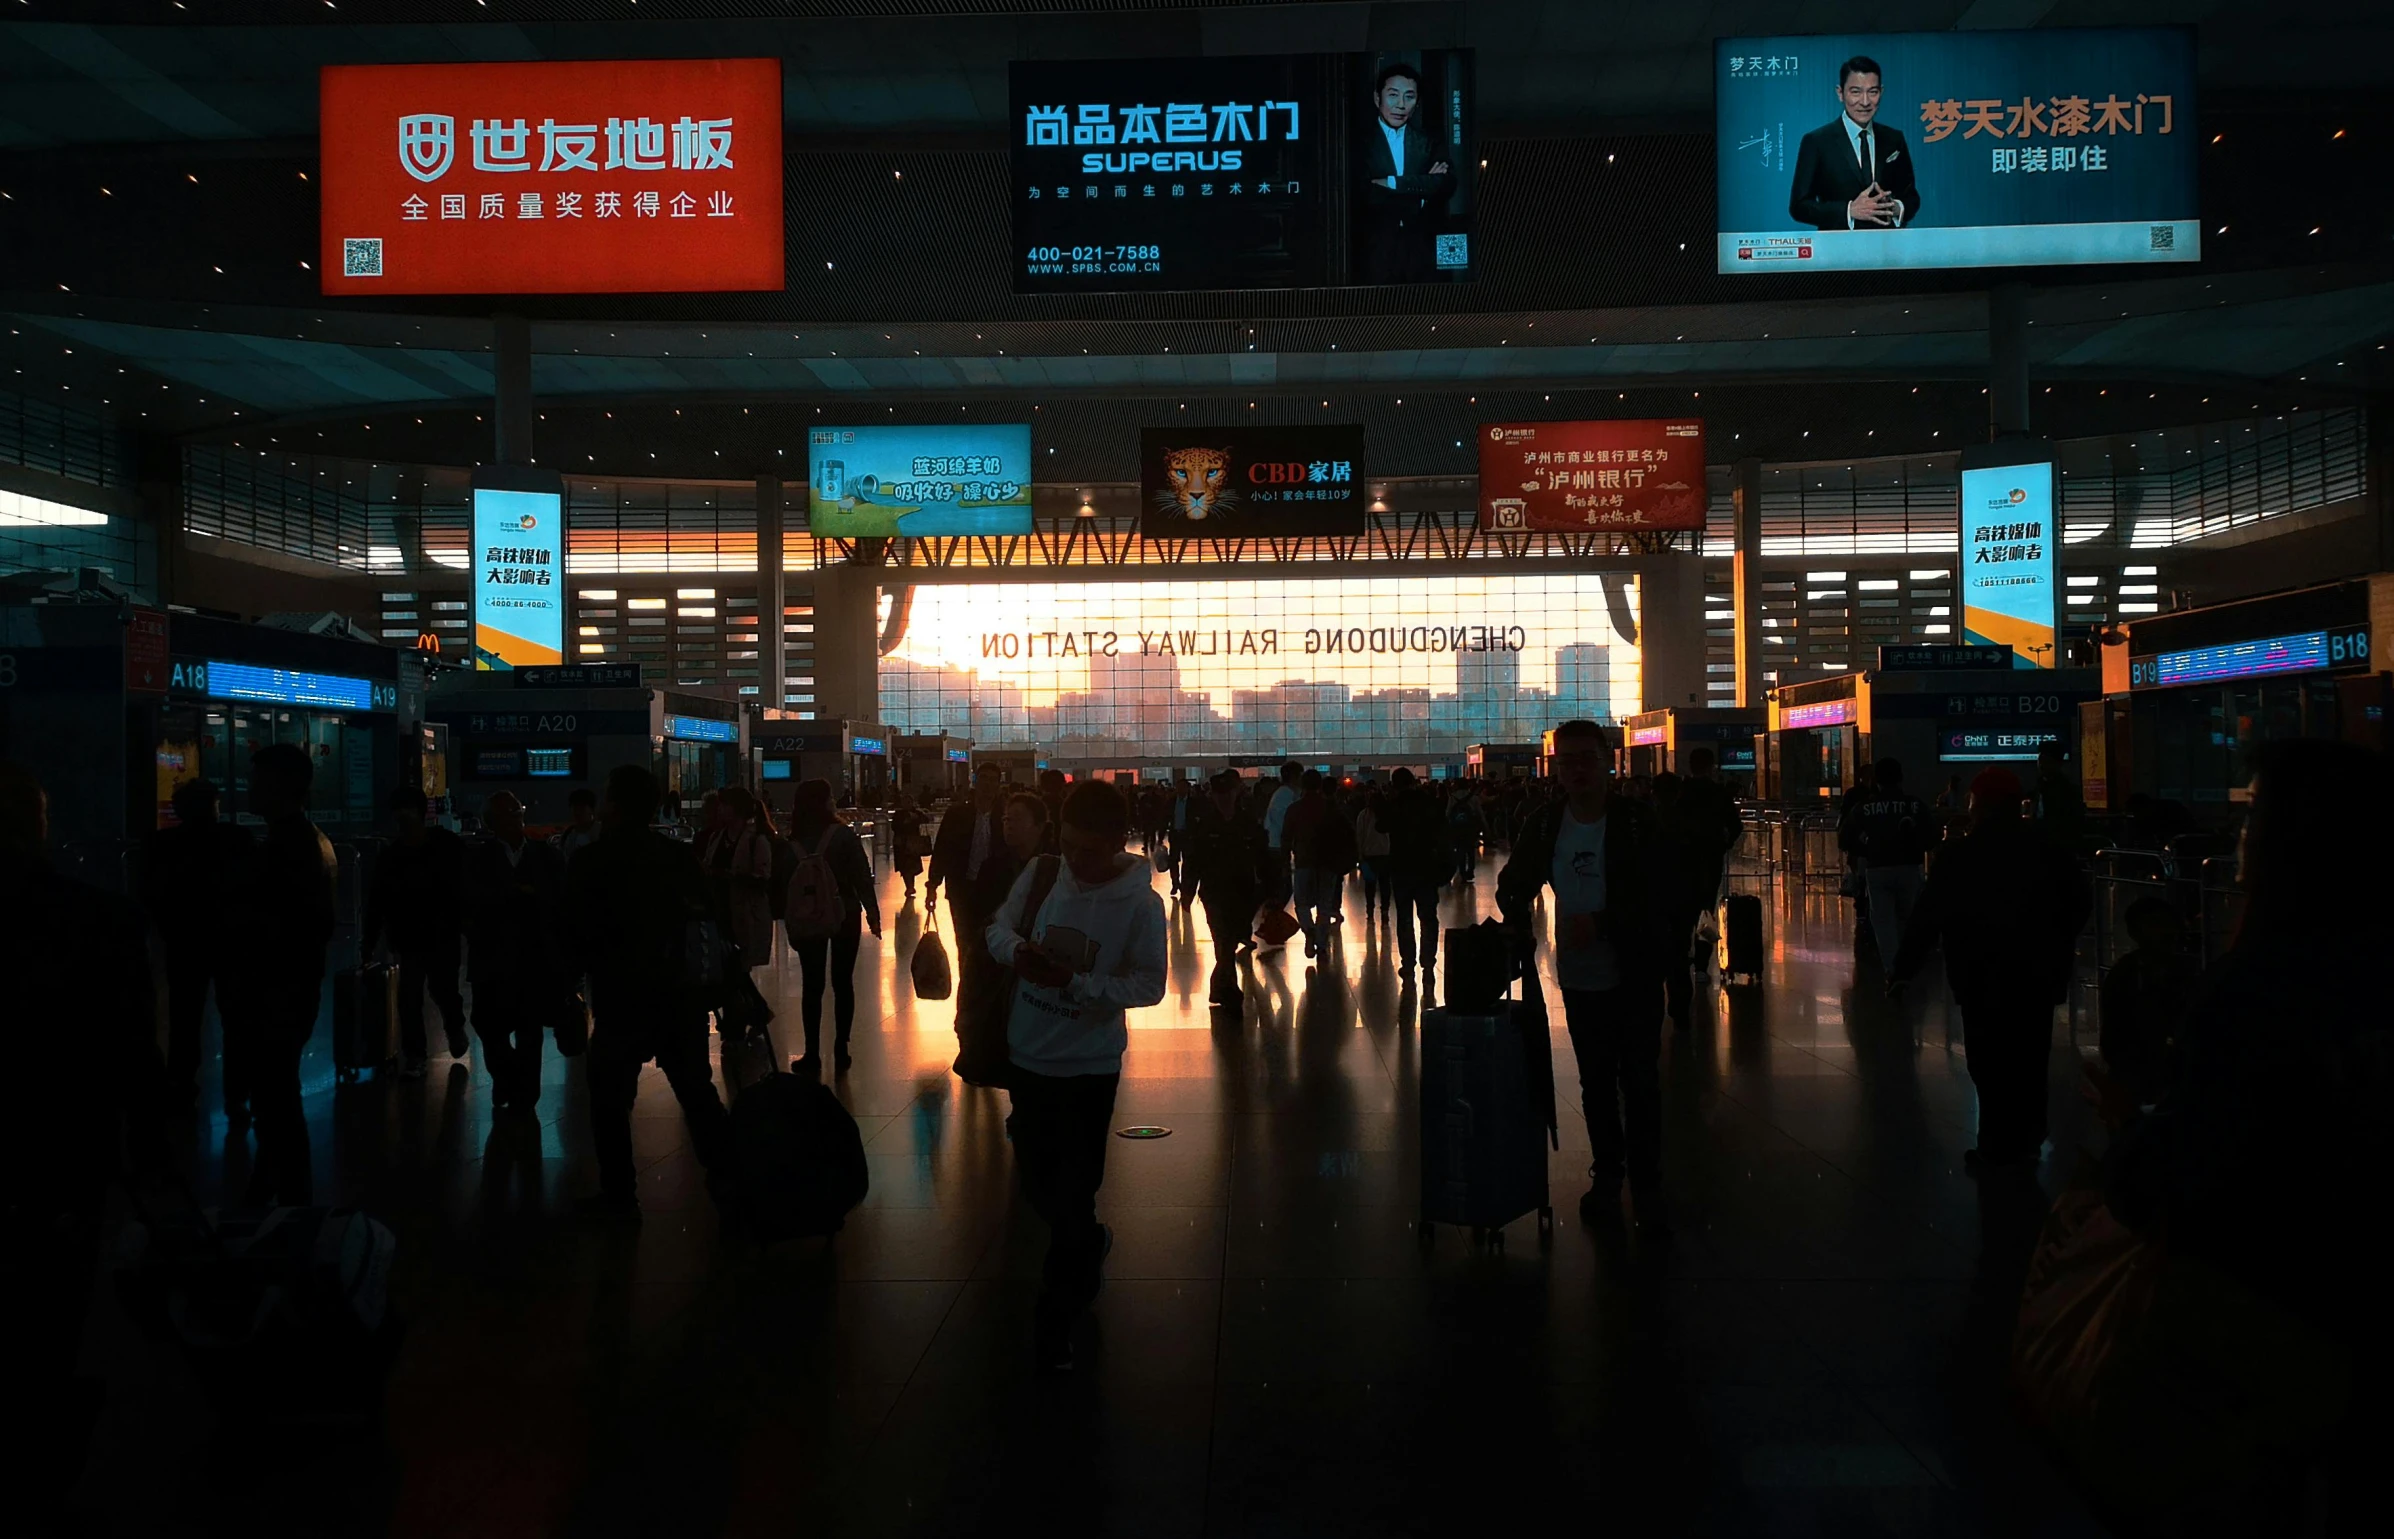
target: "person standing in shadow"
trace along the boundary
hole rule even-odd
[[[601,1189],[587,1205],[603,1214],[637,1218],[639,1211],[630,1121],[644,1063],[657,1061],[682,1108],[693,1150],[721,1207],[731,1154],[729,1117],[716,1089],[707,1055],[707,1013],[689,976],[686,959],[690,928],[709,913],[704,873],[689,846],[654,829],[660,791],[654,774],[636,765],[618,766],[607,779],[600,838],[575,858],[567,876],[567,938],[577,965],[591,979],[593,1022],[587,1077]]]
[[[472,1025],[481,1042],[495,1110],[533,1112],[539,1096],[544,1030],[555,1023],[572,993],[563,940],[566,862],[553,845],[526,839],[522,805],[512,793],[500,790],[485,801],[482,816],[487,835],[468,854],[465,884],[466,965],[473,992]]]
[[[401,785],[390,794],[391,839],[376,865],[367,893],[362,948],[369,957],[385,939],[397,962],[401,1076],[421,1079],[430,1050],[423,1010],[427,991],[441,1014],[449,1057],[462,1060],[468,1053],[467,1017],[460,988],[461,905],[466,845],[456,833],[428,822],[428,798],[418,786]]]
[[[883,930],[870,863],[859,836],[837,815],[829,780],[809,779],[798,784],[790,834],[796,865],[784,906],[784,922],[790,944],[801,962],[804,1054],[793,1066],[794,1072],[819,1075],[823,994],[827,980],[835,1001],[834,1065],[843,1072],[852,1064],[850,1047],[856,1007],[855,975],[864,928],[880,939]]]
[[[169,1024],[164,1094],[175,1108],[196,1104],[207,998],[223,964],[225,907],[250,839],[244,829],[219,820],[219,790],[213,782],[196,778],[179,784],[172,794],[175,824],[154,832],[146,839],[140,886],[142,905],[164,949]],[[229,1081],[223,1087],[228,1120],[247,1123],[247,1088]]]
[[[2053,1012],[2067,996],[2077,938],[2091,911],[2091,892],[2075,858],[2022,816],[2022,786],[2015,772],[1998,766],[1981,772],[1971,784],[1971,830],[1943,851],[1920,894],[1888,971],[1890,993],[1919,972],[1931,949],[1942,948],[1948,981],[1963,1018],[1966,1064],[1979,1098],[1979,1144],[1964,1155],[1971,1173],[2032,1173],[2046,1137]]]
[[[249,1206],[305,1206],[313,1200],[312,1156],[300,1085],[300,1061],[321,1007],[328,946],[336,924],[337,861],[330,843],[307,815],[314,763],[300,746],[280,742],[260,749],[250,763],[250,809],[265,825],[235,882],[227,922],[227,970],[220,978],[228,1073],[250,1090],[258,1152],[244,1203]]]
[[[1186,878],[1202,903],[1214,954],[1208,993],[1210,1006],[1235,1012],[1243,1008],[1244,994],[1237,966],[1239,956],[1252,945],[1251,928],[1266,885],[1272,856],[1261,821],[1242,798],[1243,780],[1235,769],[1223,769],[1213,777],[1208,799],[1192,802],[1184,831]]]
[[[1728,855],[1743,835],[1743,822],[1729,789],[1716,778],[1714,753],[1708,748],[1693,748],[1687,754],[1688,774],[1679,781],[1674,800],[1665,814],[1658,801],[1659,830],[1671,852],[1679,879],[1667,939],[1676,950],[1665,957],[1667,1014],[1682,1030],[1690,1024],[1696,976],[1704,970],[1701,955],[1692,948],[1698,919],[1714,907],[1721,893]]]
[[[0,1148],[13,1175],[2,1207],[11,1241],[0,1249],[0,1291],[21,1322],[10,1343],[8,1384],[27,1417],[0,1445],[0,1478],[7,1479],[13,1530],[28,1535],[84,1531],[67,1520],[66,1497],[83,1467],[90,1431],[104,1401],[105,1384],[76,1374],[96,1282],[109,1184],[129,1164],[143,1170],[163,1162],[165,1146],[156,1119],[160,1078],[154,998],[141,913],[132,904],[60,874],[47,861],[47,796],[29,769],[0,760],[0,974],[8,979],[9,1067],[38,1092],[21,1097],[0,1134]]]

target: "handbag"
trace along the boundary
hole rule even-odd
[[[936,928],[937,915],[935,906],[929,916],[927,928],[914,949],[910,964],[911,981],[917,998],[927,1000],[944,1000],[950,996],[953,986],[953,974],[947,950]]]
[[[558,1053],[564,1057],[580,1056],[587,1048],[590,1032],[589,1012],[587,1004],[580,991],[568,989],[563,995],[553,1028]]]
[[[2141,1530],[2162,1533],[2215,1525],[2223,1515],[2269,1505],[2282,1478],[2338,1424],[2351,1392],[2349,1355],[2302,1320],[2203,1258],[2172,1254],[2165,1238],[2128,1229],[2115,1218],[2097,1188],[2091,1162],[2085,1162],[2054,1205],[2027,1276],[2010,1358],[2012,1392],[2023,1413],[2103,1505]]]
[[[1268,911],[1259,918],[1255,931],[1262,944],[1268,946],[1283,945],[1303,928],[1300,923],[1288,909],[1283,907]]]

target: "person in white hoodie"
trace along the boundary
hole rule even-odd
[[[1027,865],[989,924],[985,939],[992,957],[1017,977],[1008,1025],[1013,1144],[1024,1194],[1052,1231],[1034,1329],[1034,1352],[1043,1371],[1070,1368],[1069,1325],[1096,1295],[1112,1233],[1095,1216],[1126,1040],[1126,1010],[1160,1003],[1166,988],[1166,924],[1150,861],[1125,853],[1131,810],[1119,790],[1093,780],[1075,786],[1062,805],[1060,855],[1039,856]]]

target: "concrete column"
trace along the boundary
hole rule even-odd
[[[878,719],[878,583],[875,569],[843,564],[817,570],[813,577],[814,653],[818,716],[862,720]]]
[[[532,464],[534,412],[531,383],[531,349],[528,320],[520,315],[498,315],[493,318],[494,386],[494,463],[519,466]]]
[[[1649,557],[1641,572],[1639,622],[1643,710],[1700,706],[1705,703],[1705,635],[1703,615],[1701,557],[1692,553]]]
[[[784,541],[782,483],[777,476],[759,476],[756,481],[758,633],[761,685],[758,698],[765,707],[777,709],[784,707],[786,664]]]
[[[151,589],[158,605],[184,601],[180,596],[186,574],[185,544],[182,520],[184,497],[184,462],[182,444],[162,434],[142,433],[133,435],[135,491],[150,549]]]
[[[1762,636],[1760,552],[1762,520],[1762,462],[1754,457],[1736,461],[1733,497],[1734,550],[1733,583],[1735,626],[1736,701],[1741,708],[1758,711],[1766,704],[1765,661]]]
[[[2030,431],[2030,372],[2026,331],[2028,327],[2028,285],[2023,281],[2002,282],[1989,291],[1990,441],[2027,436]]]

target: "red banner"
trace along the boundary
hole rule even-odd
[[[321,286],[326,294],[566,293],[773,290],[783,287],[782,93],[778,59],[328,66],[321,71]]]
[[[1497,530],[1701,530],[1707,511],[1703,424],[1697,419],[1517,423],[1482,426],[1479,447],[1480,526]]]

